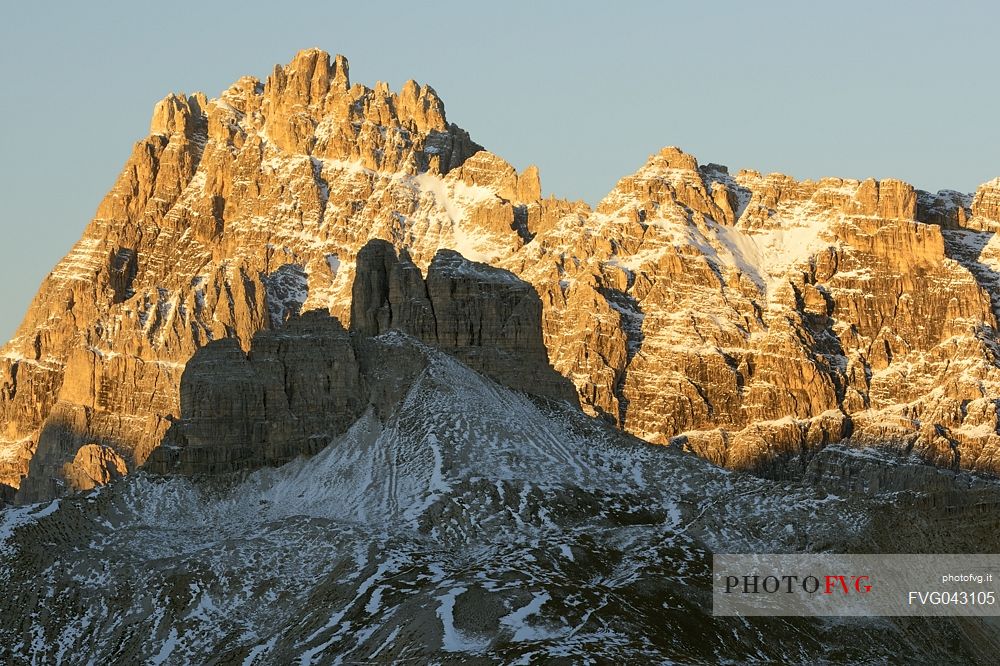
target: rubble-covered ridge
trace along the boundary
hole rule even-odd
[[[134,470],[144,462],[180,413],[179,388],[186,363],[199,347],[227,337],[246,352],[255,336],[309,310],[325,310],[349,330],[357,254],[371,239],[382,239],[416,268],[428,291],[448,286],[448,271],[430,271],[439,250],[457,251],[472,270],[505,269],[537,294],[546,360],[570,384],[582,408],[649,442],[681,444],[719,464],[780,474],[787,458],[834,442],[886,446],[944,467],[992,472],[1000,470],[997,399],[1000,394],[996,332],[1000,270],[998,184],[991,180],[973,194],[920,192],[904,182],[826,178],[816,182],[704,164],[677,148],[665,148],[617,185],[595,208],[543,195],[537,168],[519,170],[478,145],[448,118],[434,89],[409,81],[399,91],[350,83],[347,60],[311,48],[261,81],[244,76],[219,96],[171,94],[155,106],[148,137],[140,140],[80,240],[44,281],[19,330],[0,355],[0,498],[41,499]]]

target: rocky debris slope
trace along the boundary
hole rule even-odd
[[[998,181],[987,182],[973,195],[919,192],[901,180],[806,180],[702,164],[674,147],[661,150],[592,209],[584,204],[542,197],[538,169],[518,171],[449,122],[435,90],[409,81],[399,92],[349,83],[347,60],[309,49],[262,81],[245,76],[212,101],[201,95],[166,97],[154,110],[149,136],[139,142],[79,243],[45,280],[20,329],[0,355],[0,485],[17,489],[28,470],[49,493],[74,485],[77,451],[89,444],[107,448],[133,470],[144,462],[179,412],[178,390],[184,365],[197,349],[218,338],[234,338],[245,351],[258,331],[279,328],[290,315],[313,309],[325,309],[350,330],[356,255],[370,239],[385,239],[423,274],[430,298],[432,261],[442,247],[457,251],[471,262],[502,267],[532,286],[540,301],[543,339],[551,365],[573,385],[582,408],[649,442],[680,444],[721,465],[779,475],[789,459],[837,441],[886,446],[944,467],[993,472],[1000,470],[997,399],[1000,394],[996,337],[1000,267]],[[411,333],[429,323],[413,303]],[[459,347],[465,330],[450,331]]]
[[[996,486],[943,470],[941,485],[913,489],[837,488],[855,470],[890,469],[899,463],[863,459],[849,449],[814,472],[825,488],[735,474],[669,447],[652,447],[568,406],[512,391],[396,330],[364,341],[365,374],[381,388],[365,412],[316,456],[238,476],[202,478],[134,474],[87,494],[3,512],[0,527],[0,640],[11,664],[70,661],[81,654],[100,662],[314,664],[344,661],[468,661],[487,664],[558,659],[614,661],[865,663],[892,658],[925,663],[980,663],[998,650],[995,627],[984,620],[882,618],[849,620],[711,618],[710,553],[815,551],[996,552],[996,512],[980,510],[1000,500]],[[242,373],[246,359],[234,352],[231,373]]]

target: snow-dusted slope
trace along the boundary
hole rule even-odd
[[[476,656],[488,663],[531,662],[547,658],[702,662],[763,660],[812,661],[837,650],[859,657],[895,653],[938,656],[934,628],[927,633],[881,621],[830,626],[812,621],[751,622],[710,619],[709,569],[712,550],[793,551],[840,546],[862,548],[886,538],[872,527],[880,500],[772,483],[717,469],[675,449],[648,446],[564,407],[532,401],[399,334],[380,336],[384,350],[417,345],[427,364],[383,420],[371,410],[317,456],[232,479],[196,482],[187,478],[132,475],[102,490],[51,504],[11,509],[2,514],[0,637],[8,663],[165,663],[315,664],[411,660],[444,663]],[[860,635],[868,639],[837,649],[835,638]]]

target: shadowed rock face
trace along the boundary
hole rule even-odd
[[[369,342],[370,338],[395,329],[441,349],[501,383],[547,399],[573,401],[576,391],[549,366],[540,331],[541,304],[532,287],[506,271],[468,262],[455,252],[441,251],[431,264],[426,284],[406,254],[398,259],[391,244],[373,240],[358,254],[351,335],[327,312],[313,311],[288,319],[281,329],[255,334],[248,353],[233,339],[221,339],[204,346],[190,360],[181,378],[181,418],[170,427],[162,443],[148,458],[143,468],[153,473],[218,474],[284,464],[299,455],[313,455],[348,428],[369,407],[381,414],[394,404],[427,362],[411,345],[395,348]]]
[[[542,304],[534,288],[508,271],[470,261],[452,250],[439,250],[431,261],[425,281],[405,250],[398,257],[392,245],[383,241],[371,241],[358,255],[351,313],[351,331],[363,335],[376,335],[392,329],[400,330],[457,358],[469,366],[512,388],[551,399],[577,402],[576,392],[571,383],[551,368],[542,334]]]
[[[181,379],[181,418],[168,431],[162,444],[151,454],[144,468],[158,473],[215,474],[282,464],[302,454],[313,455],[357,419],[367,405],[358,366],[348,335],[339,322],[321,311],[290,319],[281,331],[263,331],[255,336],[247,355],[232,338],[213,342],[195,353]]]

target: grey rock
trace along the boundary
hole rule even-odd
[[[508,271],[466,259],[458,252],[442,249],[435,254],[424,279],[405,251],[398,256],[390,243],[373,239],[358,253],[351,314],[351,331],[361,335],[377,335],[388,330],[397,329],[452,355],[471,367],[512,388],[546,398],[577,403],[576,392],[571,383],[552,368],[542,336],[542,303],[534,287]]]

